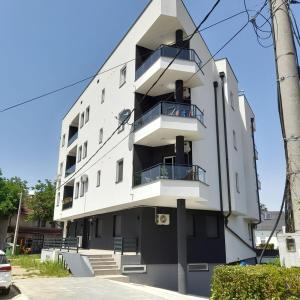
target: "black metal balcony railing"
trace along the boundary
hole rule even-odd
[[[190,61],[194,61],[199,67],[200,68],[202,63],[201,59],[199,57],[195,51],[196,50],[190,49],[183,49],[175,47],[165,45],[161,45],[159,48],[154,51],[136,71],[136,80],[142,76],[160,57],[174,58],[178,53],[181,49],[181,51],[177,57],[177,59],[185,60]]]
[[[134,123],[134,129],[135,131],[141,128],[160,116],[161,115],[180,117],[193,118],[198,119],[204,126],[204,114],[196,105],[192,104],[188,104],[172,102],[164,101],[160,102],[145,113],[137,120]]]
[[[76,164],[73,165],[67,169],[66,169],[65,173],[65,177],[69,176],[70,175],[75,172],[76,166]]]
[[[78,137],[78,132],[77,132],[74,134],[70,137],[69,136],[68,142],[68,146],[70,146]]]
[[[206,171],[202,168],[196,165],[183,165],[163,164],[159,164],[148,169],[135,173],[134,178],[134,186],[142,185],[143,184],[150,183],[154,181],[162,179],[175,180],[202,181],[200,182],[206,183]]]
[[[67,208],[72,208],[73,200],[73,198],[71,197],[67,197],[63,199],[62,206],[62,210],[69,209]]]

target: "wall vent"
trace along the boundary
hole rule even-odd
[[[123,265],[122,268],[122,272],[123,274],[138,273],[146,273],[147,270],[146,265]]]
[[[196,263],[194,264],[188,264],[188,272],[194,272],[209,271],[209,267],[207,263]]]

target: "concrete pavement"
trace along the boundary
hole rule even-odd
[[[184,296],[175,292],[157,288],[134,284],[117,282],[96,277],[84,278],[66,277],[68,278],[37,278],[16,280],[15,284],[20,290],[23,296],[25,296],[30,300],[56,300],[60,299],[69,300],[74,300],[78,299],[83,300],[101,299],[106,300],[119,300],[123,299],[134,300],[202,300],[206,299],[192,296]]]

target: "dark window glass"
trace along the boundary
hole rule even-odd
[[[116,181],[117,183],[122,181],[123,179],[123,158],[121,161],[120,159],[117,163],[117,172]]]
[[[113,218],[113,236],[116,237],[121,236],[121,216],[119,215],[114,215]]]
[[[103,232],[103,220],[99,218],[97,218],[96,221],[96,231],[95,233],[96,237],[101,237]]]
[[[187,214],[187,236],[192,237],[196,236],[195,235],[195,219],[194,215]]]
[[[206,236],[209,238],[218,238],[219,236],[218,224],[218,220],[217,216],[216,216],[210,215],[212,216],[206,216]]]

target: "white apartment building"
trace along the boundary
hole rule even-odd
[[[196,27],[182,0],[152,0],[138,18],[98,71],[98,75],[90,83],[65,116],[62,123],[58,168],[58,183],[61,187],[57,194],[54,219],[65,223],[65,236],[81,236],[83,248],[116,250],[122,242],[126,252],[136,251],[135,255],[123,255],[122,263],[147,266],[144,273],[130,275],[131,280],[177,290],[177,275],[184,276],[188,292],[207,294],[209,280],[214,265],[243,261],[254,262],[256,255],[252,249],[253,245],[252,227],[259,219],[258,179],[256,173],[256,153],[254,141],[255,122],[253,113],[245,96],[239,94],[238,81],[227,59],[212,60],[210,51],[199,33],[186,43],[186,38],[192,34]],[[181,52],[156,85],[152,86],[178,52]],[[125,123],[107,142],[107,140],[125,118]]]

